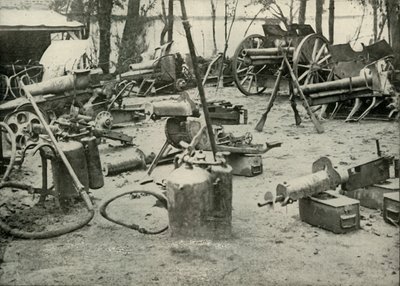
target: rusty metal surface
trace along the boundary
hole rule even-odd
[[[357,189],[368,186],[385,181],[390,177],[390,166],[393,159],[392,157],[382,157],[348,169],[349,178],[348,181],[342,184],[342,189],[348,191]]]
[[[42,95],[62,93],[66,91],[70,91],[74,89],[83,89],[88,87],[90,81],[89,70],[83,70],[79,71],[76,71],[72,74],[71,74],[50,79],[37,83],[26,85],[26,89],[33,95]]]
[[[386,222],[394,225],[399,226],[400,222],[400,203],[399,192],[394,192],[390,193],[384,194],[383,210],[383,217]]]
[[[164,117],[184,117],[182,118],[191,117],[199,117],[200,114],[198,106],[190,98],[187,93],[182,93],[177,100],[168,100],[151,103],[147,103],[145,106],[145,114],[154,120]]]
[[[383,210],[383,204],[384,194],[392,192],[397,192],[400,190],[399,185],[399,179],[390,179],[380,184],[376,184],[362,188],[354,190],[348,191],[343,191],[344,195],[358,200],[360,201],[360,205],[368,208],[377,209]]]
[[[263,173],[263,164],[261,155],[252,155],[252,156],[241,154],[237,154],[233,153],[228,155],[226,159],[228,164],[233,168],[232,174],[240,176],[253,177],[259,175]]]
[[[167,179],[166,184],[168,203],[168,210],[170,233],[172,237],[199,238],[229,238],[231,234],[232,206],[232,168],[224,163],[224,160],[217,156],[217,162],[207,162],[205,156],[201,152],[191,156],[184,156],[181,165],[173,171]]]
[[[85,191],[89,190],[89,181],[87,165],[86,160],[82,160],[82,158],[85,158],[84,148],[82,144],[75,141],[69,142],[58,142],[60,148],[69,162],[79,181],[82,184]],[[72,178],[63,161],[58,158],[54,158],[51,162],[55,189],[61,201],[66,201],[70,199],[79,197],[79,193],[76,191],[73,179]]]
[[[209,103],[208,108],[211,120],[214,125],[236,125],[242,123],[247,125],[248,113],[247,109],[244,109],[242,105],[232,105],[232,103],[225,101],[219,101],[215,102]]]
[[[145,156],[145,155],[140,149],[136,148],[130,152],[129,159],[124,158],[120,158],[120,161],[113,163],[104,163],[103,166],[102,171],[104,175],[105,176],[114,176],[120,174],[124,172],[136,170],[142,170],[146,167]]]
[[[266,43],[265,47],[269,47],[275,40],[279,40],[287,43],[291,40],[294,46],[300,41],[302,37],[314,33],[313,29],[310,25],[304,24],[295,24],[289,25],[288,30],[283,30],[279,25],[267,24],[263,24],[262,27],[264,31],[266,38]]]
[[[337,234],[350,232],[360,228],[360,222],[359,201],[339,195],[331,191],[327,191],[309,198],[303,198],[299,200],[299,207],[300,219],[311,225],[325,229]]]
[[[88,171],[89,184],[89,188],[94,189],[98,189],[104,186],[104,180],[102,170],[100,157],[97,142],[97,138],[93,136],[91,137],[85,137],[80,140],[84,147],[85,151],[85,157],[87,165]]]
[[[275,202],[279,202],[284,205],[315,194],[329,190],[335,190],[338,185],[347,179],[346,174],[333,168],[332,162],[326,157],[322,157],[312,164],[312,174],[306,175],[301,177],[295,178],[277,185],[276,190],[276,197],[270,191],[266,192],[264,198],[266,202],[262,204],[257,204],[261,207],[262,206],[274,204]]]

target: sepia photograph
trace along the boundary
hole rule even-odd
[[[379,286],[400,285],[400,0],[0,0],[0,286],[177,285]]]

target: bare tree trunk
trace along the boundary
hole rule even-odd
[[[161,3],[161,11],[162,9],[161,19],[164,25],[164,26],[161,32],[160,37],[160,45],[163,45],[165,42],[165,35],[167,34],[168,28],[168,20],[166,15],[166,11],[165,0],[162,0]]]
[[[322,20],[323,8],[324,0],[316,0],[316,11],[315,20],[316,32],[322,34]]]
[[[169,0],[168,9],[168,42],[171,42],[173,39],[173,31],[174,17],[173,0]]]
[[[92,14],[95,9],[95,1],[93,0],[89,0],[87,6],[88,4],[87,9],[85,12],[85,25],[86,23],[85,32],[84,38],[87,39],[90,37],[90,32],[91,18]]]
[[[140,15],[139,13],[140,9],[140,0],[129,0],[128,5],[127,15],[125,24],[121,40],[121,44],[119,48],[118,65],[119,69],[123,68],[124,64],[128,59],[132,57],[133,52],[134,48],[133,45],[135,45],[136,38],[139,32],[137,23],[139,19]],[[107,1],[111,2],[112,1],[106,0],[102,1]]]
[[[396,0],[386,0],[386,5],[388,22],[389,36],[390,43],[393,49],[395,58],[395,66],[398,70],[400,67],[400,2]]]
[[[105,74],[109,74],[110,64],[110,59],[111,45],[110,40],[111,32],[110,34],[111,22],[111,17],[113,2],[108,0],[99,0],[97,4],[98,4],[98,18],[100,34],[99,55],[99,65],[102,69]]]
[[[216,35],[215,26],[216,28],[216,9],[215,7],[214,0],[210,0],[211,4],[211,8],[212,22],[212,26],[213,44],[213,54],[214,56],[217,52]]]
[[[228,29],[227,29],[228,13],[228,5],[227,0],[225,0],[224,13],[224,40],[226,43],[227,39]]]
[[[305,23],[306,13],[307,0],[300,0],[299,14],[298,19],[299,24],[303,24]]]
[[[373,0],[371,1],[373,12],[373,30],[374,42],[376,42],[378,37],[378,0]]]
[[[294,0],[290,0],[289,9],[289,16],[288,23],[290,26],[293,22],[293,18],[294,4]]]
[[[334,41],[334,24],[335,4],[335,0],[330,0],[329,3],[329,18],[328,22],[329,28],[329,40],[332,45]]]

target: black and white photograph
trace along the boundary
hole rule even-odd
[[[400,285],[400,0],[0,0],[0,286],[176,285],[391,286]]]

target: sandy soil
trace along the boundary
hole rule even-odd
[[[299,104],[304,123],[296,128],[291,110],[286,97],[280,98],[269,115],[263,132],[257,133],[253,129],[265,107],[267,100],[266,96],[245,97],[232,87],[215,92],[215,88],[207,88],[208,99],[224,99],[236,104],[243,104],[249,111],[249,125],[227,126],[226,130],[242,136],[247,130],[253,132],[254,142],[282,141],[283,145],[263,155],[264,173],[254,178],[234,177],[233,208],[233,239],[218,241],[198,240],[178,240],[171,238],[167,232],[160,235],[148,236],[114,224],[102,218],[98,213],[88,226],[78,231],[54,239],[38,240],[21,240],[5,238],[2,244],[1,285],[399,285],[399,229],[384,222],[380,211],[361,208],[361,230],[344,235],[338,235],[309,225],[300,221],[297,203],[284,207],[277,206],[273,209],[257,208],[257,202],[263,202],[264,193],[268,190],[275,190],[276,184],[292,178],[311,173],[311,163],[321,156],[329,156],[337,166],[350,167],[376,156],[375,139],[380,139],[382,150],[389,155],[399,155],[399,124],[392,122],[380,122],[364,121],[360,123],[348,124],[338,120],[324,121],[325,133],[318,135]],[[151,207],[153,203],[149,197],[138,201],[125,196],[110,207],[110,214],[127,222],[135,223],[152,228],[162,227],[168,223],[166,210]],[[164,120],[147,122],[125,126],[123,131],[135,137],[135,144],[146,153],[158,152],[164,141]],[[136,184],[144,174],[143,170],[105,178],[105,186],[99,190],[93,190],[94,201],[97,207],[101,200],[118,192],[136,189]],[[32,181],[39,185],[38,158],[29,158],[20,172],[14,172],[14,178]],[[103,162],[114,161],[116,156],[129,156],[129,150],[102,144],[101,151]],[[173,168],[170,164],[158,167],[153,174],[157,181],[166,178]],[[162,97],[131,99],[132,102],[158,100]],[[2,202],[7,203],[12,195],[3,193]],[[78,212],[75,218],[70,215],[64,220],[80,218]]]

